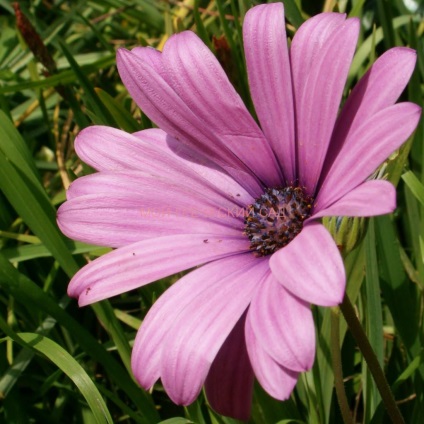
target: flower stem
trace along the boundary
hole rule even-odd
[[[354,424],[346,395],[344,386],[340,347],[340,308],[332,308],[331,313],[331,347],[335,389],[344,424]]]
[[[355,313],[355,311],[347,295],[345,294],[342,304],[340,305],[340,309],[354,338],[366,361],[369,369],[373,377],[389,416],[391,420],[394,424],[406,424],[396,403],[382,369],[375,354],[363,329]]]

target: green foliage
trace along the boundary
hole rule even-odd
[[[181,1],[115,0],[60,2],[20,2],[21,8],[43,41],[56,66],[48,70],[36,59],[16,27],[13,9],[8,1],[0,0],[0,327],[2,333],[0,347],[0,422],[181,424],[185,423],[232,424],[238,422],[211,411],[203,395],[190,407],[173,406],[158,383],[151,394],[138,387],[130,372],[130,353],[136,330],[151,304],[175,280],[171,278],[81,310],[66,294],[68,280],[89,260],[106,253],[108,249],[67,240],[56,226],[56,209],[65,198],[65,190],[76,177],[91,172],[76,156],[73,147],[74,136],[87,125],[103,124],[134,132],[153,125],[127,95],[116,70],[114,54],[117,48],[150,45],[160,48],[172,33],[186,29],[194,29],[219,57],[221,48],[213,41],[223,36],[230,49],[223,65],[234,85],[252,112],[242,47],[241,22],[247,10],[259,1],[247,0],[187,0]],[[424,281],[424,126],[422,121],[414,136],[386,163],[387,178],[397,185],[398,208],[392,216],[379,217],[368,222],[366,234],[345,259],[348,282],[347,291],[388,379],[407,423],[416,423],[424,414],[424,369],[422,312]],[[349,75],[347,93],[381,52],[393,46],[410,46],[418,50],[418,66],[402,98],[423,104],[424,64],[423,11],[412,13],[404,0],[352,0],[316,1],[284,0],[290,36],[309,15],[325,9],[343,12],[361,19],[361,37]],[[314,369],[301,376],[293,396],[283,403],[270,398],[259,386],[255,385],[251,424],[342,423],[335,393],[330,351],[330,310],[314,308],[317,336],[317,353]],[[340,320],[340,345],[347,398],[357,422],[388,423],[379,395],[345,322]]]

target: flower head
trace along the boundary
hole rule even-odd
[[[116,295],[201,264],[164,293],[148,313],[136,337],[132,359],[133,373],[141,385],[148,389],[160,378],[170,397],[178,404],[191,404],[204,385],[209,402],[220,413],[244,419],[249,416],[254,375],[269,394],[278,399],[288,398],[300,372],[311,369],[315,352],[315,333],[310,304],[333,306],[341,302],[345,291],[344,267],[338,248],[319,220],[325,216],[371,216],[392,212],[396,204],[394,187],[388,181],[366,180],[382,161],[409,137],[418,123],[421,109],[412,103],[395,104],[408,81],[415,65],[415,52],[407,48],[394,48],[379,58],[354,89],[339,114],[339,106],[358,36],[359,22],[336,13],[323,13],[305,22],[296,33],[288,50],[282,2],[254,7],[246,15],[243,32],[249,84],[260,127],[251,116],[214,56],[192,31],[171,36],[161,52],[150,48],[120,49],[117,55],[119,74],[133,98],[150,119],[160,127],[131,134],[107,127],[94,126],[81,131],[75,145],[79,157],[100,172],[77,179],[68,190],[68,201],[59,209],[58,222],[63,232],[74,239],[118,248],[84,267],[71,281],[68,292],[84,305]]]

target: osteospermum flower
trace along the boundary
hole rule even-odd
[[[394,104],[407,84],[415,64],[415,52],[407,48],[394,48],[380,57],[357,85],[338,116],[340,102],[359,32],[359,20],[328,12],[311,18],[298,29],[288,50],[282,3],[254,7],[246,15],[243,30],[249,84],[260,126],[252,118],[214,56],[193,32],[183,32],[169,38],[162,52],[149,48],[118,51],[118,68],[122,79],[137,104],[159,128],[128,134],[113,128],[94,126],[81,131],[74,146],[80,158],[100,172],[77,179],[69,189],[67,202],[59,209],[58,222],[63,232],[72,238],[117,249],[85,266],[70,282],[69,295],[78,298],[81,306],[131,290],[178,272],[202,265],[180,279],[158,299],[147,315],[137,335],[132,356],[132,369],[139,383],[148,390],[159,378],[173,402],[184,405],[192,402],[204,386],[209,403],[218,412],[245,420],[249,416],[254,375],[270,396],[283,400],[291,394],[299,373],[312,367],[315,351],[315,334],[310,305],[332,306],[341,303],[345,289],[345,273],[339,250],[319,219],[325,216],[374,216],[395,210],[395,188],[387,181],[367,180],[371,173],[411,135],[419,120],[420,108],[410,103]]]

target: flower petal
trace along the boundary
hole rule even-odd
[[[302,88],[306,83],[310,71],[313,65],[318,59],[322,52],[323,47],[329,43],[334,34],[334,31],[340,28],[345,23],[345,15],[337,13],[321,13],[309,19],[301,25],[293,38],[291,45],[290,54],[294,92],[302,93]]]
[[[131,134],[138,138],[143,142],[145,141],[145,133],[148,132],[150,137],[148,141],[153,143],[154,147],[158,147],[167,152],[167,155],[169,155],[186,166],[192,167],[196,169],[201,167],[204,168],[206,167],[223,172],[226,172],[217,165],[217,164],[208,158],[193,150],[187,145],[182,143],[163,131],[157,128],[154,128],[146,130],[142,130]]]
[[[167,134],[160,130],[152,129],[142,131],[137,138],[126,132],[110,127],[97,125],[84,128],[78,135],[75,141],[75,150],[80,159],[98,171],[142,170],[148,165],[155,167],[155,159],[161,158],[160,154],[161,150],[155,146],[155,139],[161,134],[164,138]]]
[[[162,154],[156,161],[162,164],[162,157],[172,157],[175,162],[179,164],[180,174],[178,175],[178,181],[185,178],[195,184],[200,177],[202,184],[213,187],[217,191],[224,194],[238,204],[244,206],[252,203],[254,199],[247,191],[222,169],[211,161],[190,149],[190,148],[162,131],[157,129],[150,129],[149,137],[154,130],[159,133],[155,136],[154,145],[162,149]],[[165,170],[174,171],[177,166],[166,163],[161,168],[163,176]],[[145,130],[132,134],[142,140],[145,136]],[[177,178],[174,174],[173,179]]]
[[[310,305],[295,297],[279,284],[274,275],[270,272],[253,298],[249,309],[247,318],[262,349],[278,363],[291,370],[299,372],[308,370],[312,367],[315,355],[315,329]]]
[[[242,228],[242,213],[245,209],[237,206],[233,199],[227,197],[222,193],[209,186],[199,179],[178,178],[178,173],[173,180],[156,175],[152,175],[137,171],[119,172],[102,172],[81,177],[74,181],[69,188],[67,194],[68,200],[72,200],[82,196],[95,196],[122,199],[129,199],[128,205],[137,205],[140,216],[149,216],[149,212],[156,212],[166,219],[169,215],[198,217],[225,225]]]
[[[219,414],[246,421],[250,418],[251,410],[254,376],[246,348],[244,327],[245,323],[245,316],[243,316],[236,325],[229,335],[219,351],[213,362],[205,383],[205,390],[208,401],[214,410]]]
[[[224,169],[254,196],[260,195],[261,190],[259,182],[247,167],[225,146],[220,138],[197,116],[191,110],[157,70],[149,64],[149,60],[140,59],[140,52],[133,53],[121,48],[117,53],[117,64],[120,75],[128,91],[146,115],[166,132],[189,146],[194,150],[214,161]]]
[[[165,44],[163,52],[163,61],[167,70],[168,82],[178,95],[195,115],[202,121],[202,125],[207,127],[219,138],[221,143],[243,162],[262,181],[268,186],[273,186],[281,182],[281,176],[279,168],[273,153],[266,139],[248,111],[216,58],[195,33],[189,31],[173,35]]]
[[[75,148],[79,157],[85,162],[99,171],[126,171],[137,170],[162,177],[166,177],[173,181],[186,182],[197,187],[202,187],[201,190],[211,190],[222,193],[228,198],[233,199],[235,203],[244,205],[252,203],[253,198],[245,190],[221,169],[216,165],[203,156],[193,151],[159,129],[150,129],[141,131],[132,135],[116,129],[103,126],[92,126],[81,131],[75,141]]]
[[[162,52],[149,46],[147,47],[136,47],[131,50],[131,52],[147,63],[150,66],[165,80],[167,79],[167,73],[163,63],[162,56]]]
[[[254,373],[260,384],[269,395],[279,400],[284,400],[288,399],[296,384],[299,373],[286,369],[275,361],[271,357],[261,346],[252,329],[250,320],[246,320],[245,328],[247,349]]]
[[[62,231],[71,238],[95,244],[116,247],[156,236],[185,233],[240,234],[243,228],[242,218],[244,209],[214,190],[202,184],[196,184],[196,179],[179,184],[166,179],[138,172],[102,172],[82,177],[75,181],[68,190],[68,201],[58,209],[58,223]]]
[[[320,211],[335,202],[361,183],[394,151],[401,146],[412,133],[419,122],[421,111],[420,107],[412,103],[400,103],[389,107],[375,114],[348,136],[345,143],[322,184],[316,200],[316,210]]]
[[[243,238],[219,238],[207,234],[201,235],[184,235],[159,237],[125,246],[111,252],[93,261],[80,270],[72,279],[68,287],[69,296],[78,298],[80,307],[85,305],[126,292],[190,268],[197,265],[238,253],[247,251],[248,245]]]
[[[367,217],[385,214],[393,212],[396,207],[396,189],[390,182],[381,180],[371,180],[364,183],[355,188],[329,207],[313,214],[312,219],[327,216],[334,216]]]
[[[62,232],[70,238],[88,243],[109,247],[118,247],[155,237],[180,234],[190,234],[241,235],[243,227],[242,221],[235,229],[228,226],[228,218],[236,220],[234,211],[219,211],[215,213],[216,209],[194,209],[188,214],[177,210],[173,207],[168,208],[154,203],[147,203],[127,195],[121,196],[95,195],[77,197],[64,203],[58,210],[57,222]]]
[[[296,180],[294,111],[290,65],[285,28],[284,7],[281,2],[267,5],[260,5],[249,10],[245,17],[243,25],[243,36],[250,91],[261,126],[265,135],[270,142],[282,168],[286,181],[292,181]]]
[[[239,265],[239,270],[230,275],[226,275],[218,281],[213,273],[217,266],[209,266],[210,273],[201,283],[207,287],[205,279],[209,278],[209,287],[193,298],[191,303],[181,309],[164,341],[162,353],[161,379],[165,389],[173,401],[178,404],[189,404],[197,397],[203,385],[212,363],[225,340],[247,308],[255,291],[268,270],[268,259],[260,259],[251,254],[248,254],[226,259],[226,263],[237,261]],[[224,270],[227,264],[221,263]]]
[[[142,387],[150,389],[157,379],[161,378],[163,359],[162,353],[170,346],[176,355],[182,349],[181,360],[191,355],[195,361],[191,366],[190,374],[185,375],[184,370],[180,369],[181,378],[180,383],[183,387],[180,394],[177,386],[172,396],[182,403],[189,403],[192,396],[185,396],[186,390],[195,395],[202,385],[210,366],[220,347],[248,305],[253,289],[258,285],[262,268],[268,266],[268,261],[260,261],[251,254],[234,256],[209,263],[184,276],[167,290],[154,304],[146,316],[135,339],[132,356],[132,367],[134,375]],[[185,339],[175,338],[175,323],[180,322],[181,318],[188,320],[187,329],[192,332],[192,327],[199,325],[203,329],[207,320],[207,329],[194,344],[181,345]],[[234,299],[234,303],[229,309],[232,315],[226,324],[221,318],[211,322],[216,312],[220,312],[222,307],[229,307]],[[220,303],[212,304],[220,294],[224,296]],[[225,330],[224,334],[218,334],[214,341],[215,332]],[[168,336],[172,337],[175,345],[171,345]],[[205,343],[211,348],[204,353]],[[205,368],[197,364],[199,360]],[[176,366],[177,362],[168,364]],[[212,349],[211,342],[216,344]],[[234,309],[241,309],[240,313]]]
[[[346,102],[337,120],[331,142],[331,147],[328,152],[326,160],[325,168],[328,168],[334,161],[349,134],[353,132],[365,121],[381,110],[393,105],[399,97],[406,86],[414,69],[416,61],[416,51],[405,47],[397,47],[389,50],[380,57],[376,61],[353,89]]]
[[[302,30],[299,40],[296,34],[293,40],[291,52],[297,129],[297,147],[299,174],[299,179],[302,185],[306,186],[309,193],[314,194],[334,127],[346,79],[355,48],[359,31],[359,22],[356,18],[347,20],[340,25],[340,16],[336,16],[324,14],[313,18],[308,22],[317,20],[316,24],[309,24],[307,28]],[[317,29],[323,26],[326,36],[317,33]],[[313,47],[315,54],[310,52]],[[326,25],[321,24],[328,21]]]
[[[273,254],[270,260],[270,266],[273,274],[282,285],[293,294],[304,301],[322,306],[334,306],[340,303],[343,299],[346,281],[345,272],[342,259],[336,245],[328,231],[320,223],[312,222],[306,224],[298,236],[286,246]]]

